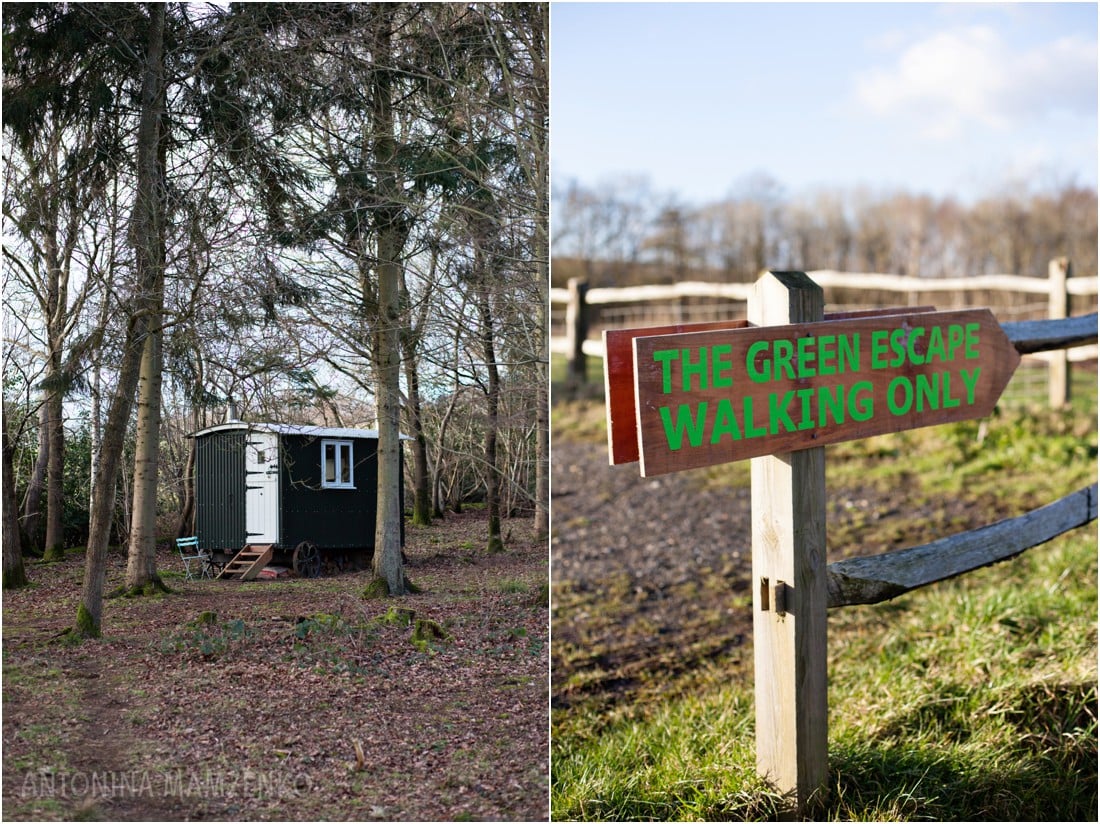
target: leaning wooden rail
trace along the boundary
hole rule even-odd
[[[848,559],[829,564],[827,568],[828,608],[881,602],[909,591],[1011,558],[1097,518],[1097,483],[1022,515],[920,546],[869,557]]]

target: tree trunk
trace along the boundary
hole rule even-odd
[[[128,563],[124,588],[129,595],[149,594],[167,589],[157,573],[156,560],[156,542],[157,486],[159,459],[162,341],[162,330],[159,325],[159,318],[153,316],[152,322],[158,325],[146,336],[143,347],[138,385],[136,440],[135,445],[132,519],[129,537]]]
[[[194,522],[195,506],[194,472],[196,457],[196,447],[194,438],[188,438],[188,452],[183,477],[183,501],[180,516],[177,523],[176,536],[180,538],[195,535],[195,530]]]
[[[442,518],[445,506],[442,494],[442,483],[444,452],[448,427],[456,406],[459,395],[459,388],[457,379],[445,413],[440,424],[433,474],[434,480],[434,490],[433,495],[436,517]],[[457,369],[455,373],[457,378]]]
[[[163,41],[165,25],[165,6],[152,2],[149,6],[149,32],[142,79],[141,106],[136,149],[137,182],[130,240],[134,247],[137,282],[116,387],[104,426],[99,465],[94,480],[95,499],[90,516],[90,530],[81,600],[77,612],[74,634],[80,637],[98,637],[101,633],[102,611],[107,549],[113,512],[114,494],[127,426],[134,399],[146,337],[153,332],[152,317],[160,312],[152,297],[161,276],[164,224],[165,196],[159,159],[163,108]]]
[[[548,385],[549,381],[548,366],[543,366],[536,390],[536,437],[535,454],[536,462],[534,527],[536,541],[546,540],[550,535],[549,506],[550,495],[549,480],[550,452],[549,445],[549,402]]]
[[[549,327],[547,322],[548,304],[548,259],[549,249],[545,224],[540,217],[536,234],[538,260],[536,267],[538,301],[539,325],[538,378],[536,382],[536,435],[535,454],[536,462],[534,528],[537,541],[547,540],[550,533],[549,506],[550,499],[549,388]],[[547,202],[540,199],[540,204]]]
[[[24,499],[22,517],[24,534],[27,540],[27,550],[39,556],[42,552],[43,542],[41,532],[42,510],[42,499],[46,489],[46,481],[49,459],[49,429],[50,413],[47,394],[44,390],[39,412],[38,433],[38,453],[28,483]]]
[[[48,430],[49,450],[47,481],[47,498],[45,546],[44,561],[59,561],[64,559],[63,512],[64,508],[64,461],[63,392],[62,388],[51,384],[46,406],[49,412]],[[51,368],[52,380],[56,382],[60,374],[60,369]]]
[[[418,525],[430,525],[432,514],[431,487],[428,467],[427,440],[423,430],[416,357],[406,347],[405,358],[409,416],[413,439],[414,497],[412,515],[412,523]]]
[[[482,282],[478,289],[478,304],[481,326],[483,352],[488,373],[487,402],[487,417],[485,443],[486,481],[486,506],[489,520],[487,542],[487,552],[502,552],[504,548],[501,532],[500,503],[500,476],[497,469],[497,451],[500,381],[495,356],[495,344],[487,272],[482,268],[480,272]]]
[[[145,253],[148,257],[149,279],[153,285],[148,297],[149,331],[143,343],[137,390],[137,411],[132,502],[127,571],[124,587],[129,596],[168,590],[156,571],[156,527],[162,386],[164,277],[166,244],[165,235],[166,202],[164,196],[165,187],[166,145],[163,120],[158,119],[155,135],[152,166],[154,198],[150,215],[154,229],[142,239]],[[159,51],[156,63],[150,55],[149,80],[156,90],[154,109],[158,118],[163,118],[165,110],[165,96],[163,56]]]
[[[90,437],[89,478],[95,478],[99,461],[102,438],[102,418],[101,401],[102,395],[101,366],[100,357],[97,355],[92,370],[92,383],[90,389]],[[88,511],[91,511],[96,493],[94,485],[89,485]]]
[[[400,596],[406,592],[401,546],[402,510],[401,506],[400,381],[399,327],[401,322],[400,290],[402,254],[408,231],[404,224],[402,200],[403,194],[397,174],[397,148],[390,73],[384,68],[391,53],[392,7],[382,6],[379,11],[380,19],[377,39],[380,61],[372,76],[372,146],[377,178],[378,198],[382,205],[374,210],[377,238],[377,319],[373,338],[372,364],[375,376],[378,419],[378,489],[373,570],[376,576],[385,581],[391,596]],[[360,283],[364,298],[370,294],[369,283]]]
[[[2,586],[4,590],[20,588],[26,586],[28,582],[23,561],[20,531],[18,522],[19,512],[14,479],[14,445],[9,434],[6,413],[2,425],[2,485],[3,508],[2,513],[2,531],[3,557]]]

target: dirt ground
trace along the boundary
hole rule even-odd
[[[748,588],[751,569],[750,494],[748,484],[715,484],[705,469],[641,478],[636,463],[609,467],[605,442],[555,437],[552,453],[552,536],[551,561],[553,589],[551,672],[551,706],[564,709],[579,701],[627,705],[642,693],[688,689],[694,676],[703,678],[717,666],[723,673],[751,671],[751,600]],[[942,500],[922,511],[913,509],[913,488],[870,485],[830,486],[827,514],[830,562],[849,554],[871,555],[973,528],[1009,514],[1005,501],[986,496]]]
[[[485,517],[476,511],[407,532],[407,575],[424,592],[395,599],[362,599],[368,573],[251,582],[189,581],[169,572],[173,595],[110,602],[105,606],[104,639],[68,647],[59,636],[75,617],[83,558],[29,568],[34,587],[5,595],[3,603],[3,817],[8,820],[370,820],[544,820],[547,815],[548,726],[546,545],[534,542],[528,522],[505,522],[506,553],[484,553]],[[433,621],[446,635],[417,640],[416,622]],[[125,557],[112,557],[107,588],[121,583]],[[161,569],[182,570],[179,557],[165,548]]]

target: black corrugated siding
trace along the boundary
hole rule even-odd
[[[282,440],[281,499],[283,546],[291,550],[302,541],[309,541],[322,548],[335,549],[373,548],[377,501],[377,439],[354,438],[354,489],[321,489],[321,438],[311,436],[283,435]]]
[[[245,517],[245,476],[244,455],[245,431],[239,430],[213,433],[196,438],[195,490],[196,500],[196,527],[200,548],[238,551],[246,542]]]

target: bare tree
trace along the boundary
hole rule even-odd
[[[133,404],[147,339],[152,336],[160,313],[159,291],[163,276],[163,242],[165,199],[160,151],[163,126],[163,68],[165,21],[164,4],[152,3],[148,9],[146,46],[144,50],[136,156],[137,179],[131,233],[138,282],[131,298],[125,342],[116,386],[104,426],[100,460],[96,473],[84,578],[75,631],[80,637],[100,636],[106,568],[106,553],[112,515],[115,485],[121,460],[123,440]]]

